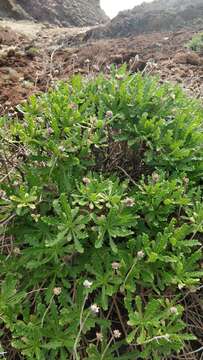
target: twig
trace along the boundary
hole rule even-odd
[[[121,170],[130,180],[135,186],[139,186],[137,184],[127,172],[121,167],[117,165],[117,168]]]

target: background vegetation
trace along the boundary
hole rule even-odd
[[[195,35],[190,41],[188,44],[188,47],[193,50],[197,52],[198,52],[202,53],[203,51],[203,33],[198,33],[200,34]]]

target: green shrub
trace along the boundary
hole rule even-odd
[[[203,52],[203,33],[198,33],[200,34],[195,35],[189,42],[187,45],[187,47],[194,51],[201,52]]]
[[[161,359],[182,350],[185,341],[195,339],[184,321],[185,305],[181,300],[184,295],[197,288],[203,273],[200,268],[201,254],[200,234],[203,230],[203,209],[201,200],[202,156],[202,119],[203,111],[198,101],[187,98],[180,89],[167,83],[160,86],[156,78],[129,75],[123,67],[118,73],[113,68],[110,76],[99,75],[96,79],[84,79],[79,76],[39,97],[33,97],[19,109],[21,117],[1,119],[2,167],[0,213],[2,248],[0,258],[1,270],[0,322],[2,330],[2,347],[9,355],[15,353],[17,358],[45,360],[50,359],[101,359],[110,360]]]

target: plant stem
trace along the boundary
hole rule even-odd
[[[50,308],[55,295],[53,295],[47,308],[45,311],[41,321],[41,327],[43,327],[45,317],[48,312]]]
[[[75,340],[74,346],[73,349],[74,354],[73,355],[73,359],[76,360],[80,360],[77,352],[77,347],[80,337],[81,333],[86,322],[90,314],[89,312],[83,322],[82,320],[84,309],[88,296],[89,295],[86,295],[83,302],[80,313],[80,318],[79,322],[80,328],[79,326],[79,331]]]
[[[114,338],[113,336],[112,336],[107,344],[107,345],[103,352],[101,356],[101,359],[99,360],[103,360],[105,355],[111,344]]]
[[[123,289],[125,289],[125,286],[128,279],[134,268],[137,263],[137,258],[136,258],[128,273],[125,278],[123,285]]]

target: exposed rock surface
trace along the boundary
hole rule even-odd
[[[24,19],[45,22],[49,22],[57,25],[70,26],[79,26],[94,25],[102,23],[108,20],[108,18],[100,7],[100,0],[31,0],[0,0],[0,17],[4,17],[11,18],[18,20]]]
[[[124,37],[132,35],[138,35],[143,33],[147,33],[159,31],[173,31],[186,26],[196,28],[203,27],[203,0],[157,0],[150,3],[145,3],[132,9],[120,13],[110,22],[106,26],[102,26],[96,29],[91,30],[87,35],[87,37],[99,38],[108,37]]]

